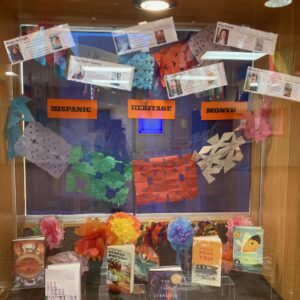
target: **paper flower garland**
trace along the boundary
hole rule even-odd
[[[197,236],[209,236],[218,235],[217,228],[217,224],[213,221],[199,221],[194,228],[195,234]]]
[[[99,152],[83,152],[81,147],[74,147],[69,157],[69,164],[71,165],[71,169],[68,173],[66,179],[66,191],[71,192],[78,192],[102,201],[111,203],[119,206],[125,204],[129,190],[129,189],[125,184],[132,179],[132,171],[131,164],[127,164],[117,160],[113,157],[105,155]]]
[[[151,224],[147,226],[146,224],[145,229],[145,230],[143,234],[143,238],[144,244],[148,245],[156,249],[161,245],[165,245],[167,240],[167,232],[168,224],[165,222],[161,222],[155,223],[157,222],[152,222]]]
[[[135,54],[133,57],[128,59],[126,55],[120,56],[119,60],[121,64],[127,64],[125,65],[135,66],[133,82],[133,87],[140,89],[151,89],[152,87],[153,76],[154,70],[154,60],[151,54],[142,52],[142,53]]]
[[[7,154],[9,159],[11,159],[17,155],[14,150],[14,146],[17,141],[21,136],[20,121],[29,122],[35,122],[35,121],[31,113],[27,107],[27,103],[32,100],[28,97],[24,96],[18,96],[11,101],[8,113],[7,126],[6,133],[7,131],[8,149]]]
[[[210,144],[210,146],[203,146],[199,152],[194,151],[192,158],[192,160],[196,161],[201,170],[203,175],[209,184],[213,182],[215,179],[212,175],[220,173],[223,168],[225,174],[235,166],[237,161],[241,161],[243,159],[243,155],[239,146],[246,143],[242,136],[237,137],[234,132],[228,132],[223,134],[220,139],[218,134],[215,135],[206,142]]]
[[[136,243],[138,239],[141,235],[140,224],[139,220],[132,215],[127,214],[123,212],[119,212],[112,215],[108,218],[107,223],[110,227],[112,232],[116,237],[117,238],[114,244],[120,245],[129,243],[136,244]]]
[[[112,232],[110,227],[105,222],[101,222],[98,218],[87,218],[84,224],[83,224],[78,228],[75,229],[75,234],[79,235],[81,238],[75,242],[75,250],[80,256],[84,256],[88,259],[97,260],[95,259],[101,260],[105,254],[105,249],[107,244],[114,244],[116,240],[116,236]]]
[[[40,219],[39,224],[39,231],[45,238],[46,244],[49,249],[52,249],[58,247],[61,243],[61,242],[64,238],[64,231],[63,224],[54,216],[47,216]]]
[[[173,45],[168,48],[162,48],[159,52],[154,54],[154,59],[158,66],[162,85],[165,87],[166,85],[164,80],[164,76],[167,75],[176,73],[192,68],[198,64],[193,55],[187,43],[178,43]]]

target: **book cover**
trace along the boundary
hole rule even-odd
[[[45,290],[46,300],[66,299],[71,300],[81,300],[81,277],[80,262],[76,263],[64,263],[58,264],[48,265],[45,271]]]
[[[132,293],[134,286],[134,273],[135,251],[135,246],[130,244],[126,245],[112,246],[107,246],[107,256],[108,272],[107,283],[109,290],[117,292]]]
[[[192,257],[192,283],[205,284],[205,285],[216,286],[221,287],[221,274],[222,252],[222,244],[220,238],[217,236],[200,236],[193,238]]]
[[[262,227],[248,226],[235,226],[233,236],[234,236],[233,243],[233,260],[234,268],[239,270],[248,271],[261,272],[263,265],[263,237],[264,233]]]
[[[173,300],[183,300],[187,299],[187,291],[185,283],[185,278],[183,272],[181,268],[177,266],[170,266],[168,267],[158,267],[149,269],[148,279],[149,291],[150,299]]]
[[[26,237],[13,240],[14,267],[13,278],[13,288],[25,288],[44,287],[45,252],[45,238],[38,236],[31,237]]]

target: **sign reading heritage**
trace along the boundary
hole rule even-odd
[[[128,99],[128,118],[154,119],[175,119],[175,100],[138,100]]]

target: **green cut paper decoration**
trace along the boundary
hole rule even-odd
[[[121,161],[117,161],[113,156],[106,156],[102,153],[98,152],[84,152],[81,147],[74,147],[72,150],[68,160],[70,165],[70,169],[66,177],[65,188],[66,192],[74,192],[81,193],[89,197],[91,197],[97,200],[120,206],[125,204],[129,191],[127,184],[132,181],[132,164],[127,164]]]

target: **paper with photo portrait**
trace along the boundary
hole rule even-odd
[[[4,41],[5,47],[9,57],[11,64],[14,64],[33,59],[73,47],[75,46],[74,41],[69,28],[68,24],[64,24],[47,29],[46,30],[42,29],[36,32],[20,37],[15,38],[10,40]]]
[[[124,90],[131,91],[132,87],[134,72],[134,67],[126,65],[118,64],[105,61],[91,59],[73,56],[70,56],[69,62],[68,75],[67,79],[73,81],[101,86],[106,87]]]
[[[266,70],[248,67],[245,81],[244,90],[249,92],[261,94],[274,97],[283,98],[289,100],[300,101],[300,77],[292,76],[287,74]]]
[[[223,63],[219,63],[210,65],[196,68],[185,71],[170,75],[166,75],[164,78],[166,82],[166,85],[169,99],[185,96],[192,94],[201,92],[223,86],[227,85],[227,81]]]
[[[172,17],[167,18],[151,22],[145,23],[128,28],[115,31],[112,34],[117,53],[120,55],[133,52],[142,50],[146,50],[153,47],[159,46],[178,41],[178,39],[173,19]]]
[[[218,22],[215,34],[214,42],[217,44],[246,50],[251,51],[269,54],[274,54],[277,42],[278,34],[271,33],[258,30],[243,26],[234,25],[222,22]]]

